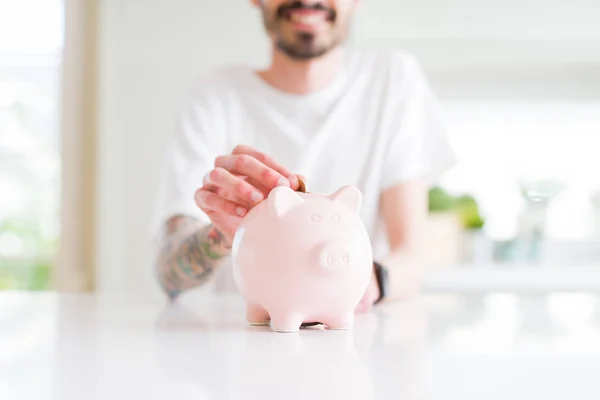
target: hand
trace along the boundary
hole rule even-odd
[[[366,312],[370,310],[375,302],[380,296],[380,291],[378,283],[375,274],[374,269],[373,271],[370,282],[360,302],[356,308],[354,312],[361,313]]]
[[[209,216],[213,225],[225,238],[230,244],[241,222],[242,217],[255,205],[267,197],[270,191],[277,186],[286,185],[297,191],[299,183],[297,177],[279,163],[269,156],[256,150],[249,146],[237,145],[231,154],[217,157],[214,164],[215,168],[210,171],[203,179],[203,186],[195,192],[195,200],[199,208]]]

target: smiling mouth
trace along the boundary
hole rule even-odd
[[[303,12],[289,12],[286,16],[286,20],[293,22],[310,25],[325,22],[333,22],[333,17],[331,13],[319,12],[301,13]]]
[[[325,23],[334,23],[336,16],[336,12],[323,6],[318,4],[311,7],[307,6],[303,6],[298,2],[287,7],[286,5],[279,10],[279,17],[289,22],[305,25],[313,25]]]

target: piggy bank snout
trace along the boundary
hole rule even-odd
[[[329,269],[338,268],[350,265],[352,261],[352,251],[351,245],[343,243],[325,243],[320,247],[319,258],[319,263],[322,268]]]

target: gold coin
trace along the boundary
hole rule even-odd
[[[298,192],[306,193],[306,186],[304,182],[301,178],[298,177],[299,185]]]

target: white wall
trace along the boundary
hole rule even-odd
[[[426,45],[438,53],[438,59],[444,68],[453,65],[467,66],[473,63],[480,64],[495,53],[497,61],[505,57],[508,64],[524,66],[548,61],[564,65],[569,63],[600,60],[600,55],[590,47],[597,48],[600,37],[600,28],[598,22],[600,15],[600,2],[593,0],[513,0],[502,1],[478,0],[455,0],[451,2],[440,0],[362,0],[358,22],[359,40],[372,42],[402,40],[406,43],[415,43],[415,50],[424,53],[429,49],[419,48],[419,44]],[[456,57],[453,52],[462,46],[466,47],[479,45],[483,53],[464,53]],[[531,51],[514,58],[512,49],[527,48]],[[575,58],[566,59],[567,54]]]
[[[600,0],[509,0],[505,1],[477,0],[370,0],[361,2],[361,10],[357,23],[356,45],[383,48],[402,47],[413,51],[418,57],[441,96],[447,98],[481,98],[490,97],[546,99],[550,96],[557,98],[569,97],[578,98],[598,97],[600,89]]]
[[[102,0],[101,21],[101,94],[99,160],[99,232],[98,277],[100,290],[136,290],[157,292],[147,250],[147,230],[153,206],[161,153],[167,136],[171,133],[176,106],[191,81],[209,69],[230,61],[246,61],[260,64],[267,60],[268,50],[259,15],[248,0]],[[600,69],[600,26],[597,22],[600,14],[600,2],[593,0],[513,0],[502,2],[464,0],[449,2],[445,0],[363,0],[353,36],[357,46],[404,46],[417,53],[444,98],[502,94],[509,97],[518,92],[505,89],[508,82],[533,85],[533,92],[545,97],[552,86],[556,96],[593,96],[597,94]],[[470,82],[471,88],[464,92],[465,82]]]

